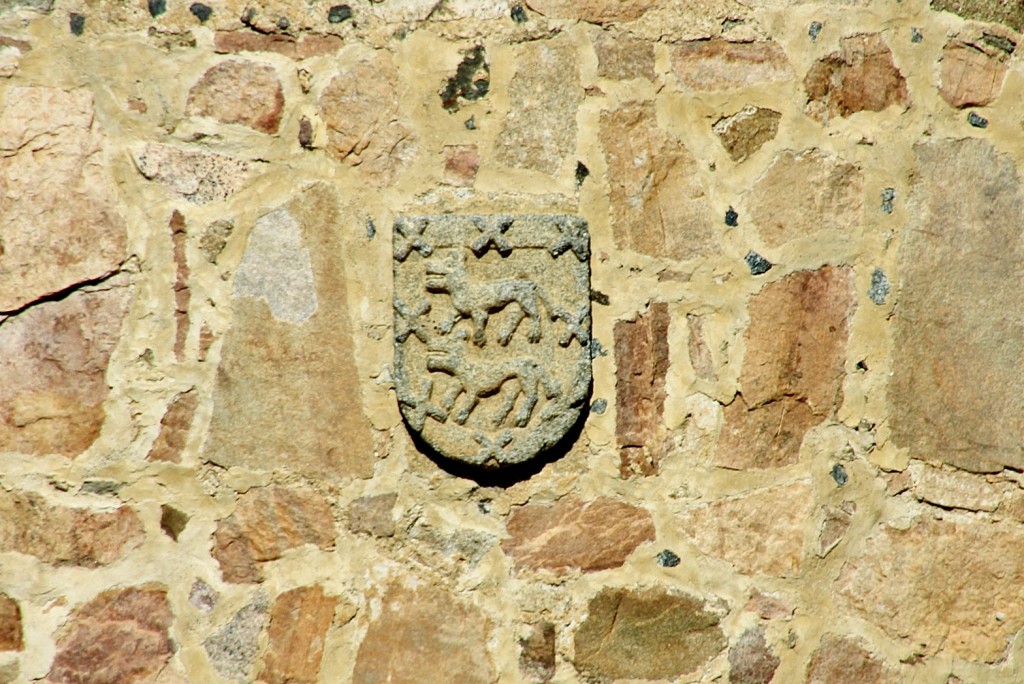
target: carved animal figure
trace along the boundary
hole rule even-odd
[[[426,289],[430,292],[448,294],[457,313],[437,326],[442,333],[448,334],[457,322],[464,319],[472,320],[473,327],[472,340],[476,346],[483,346],[486,341],[486,326],[491,314],[501,311],[513,303],[517,305],[507,325],[498,334],[498,343],[505,347],[524,318],[529,318],[528,338],[530,342],[538,342],[541,336],[539,303],[549,310],[550,306],[536,283],[528,279],[507,279],[481,283],[470,283],[465,264],[465,255],[456,249],[443,259],[435,258],[426,263]]]
[[[445,373],[458,382],[446,393],[441,402],[442,410],[446,411],[457,424],[464,425],[482,398],[499,394],[504,398],[499,409],[491,418],[495,427],[500,426],[510,414],[519,398],[523,398],[513,420],[516,426],[523,427],[528,424],[539,399],[541,388],[547,399],[552,399],[561,394],[560,388],[535,361],[523,358],[495,361],[465,361],[463,348],[459,345],[448,348],[438,348],[428,349],[426,366],[429,371]],[[464,397],[461,406],[455,411],[455,404]]]

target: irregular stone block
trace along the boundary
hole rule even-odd
[[[813,654],[807,669],[807,684],[882,684],[893,680],[887,676],[886,667],[866,649],[862,640],[835,634],[826,634]]]
[[[0,487],[0,552],[15,552],[36,556],[41,562],[93,568],[114,562],[139,545],[144,537],[142,524],[135,512],[127,506],[121,506],[111,512],[51,505],[38,494],[14,490],[9,492]]]
[[[298,38],[277,34],[266,34],[253,31],[217,31],[214,37],[214,51],[221,54],[228,53],[235,54],[243,52],[273,52],[297,60],[335,53],[344,46],[344,41],[338,36],[331,35],[303,34]]]
[[[177,395],[165,412],[160,424],[160,431],[147,457],[149,461],[159,461],[177,463],[181,463],[181,454],[190,430],[196,407],[198,403],[198,392],[190,390]]]
[[[474,183],[479,166],[480,158],[476,145],[455,145],[451,146],[445,146],[444,151],[445,159],[444,180],[446,184],[458,187],[471,187]]]
[[[315,478],[365,477],[371,475],[373,462],[372,429],[363,411],[353,353],[344,270],[336,260],[345,250],[337,227],[341,221],[336,194],[325,186],[317,184],[281,208],[258,218],[236,276],[232,301],[232,323],[224,339],[213,399],[213,412],[203,458],[219,464],[265,470],[284,469]]]
[[[521,46],[515,62],[516,71],[508,87],[508,97],[510,108],[495,144],[495,159],[500,163],[512,167],[536,170],[548,174],[557,173],[567,155],[575,152],[577,131],[576,114],[584,92],[580,86],[575,47],[564,40],[532,41]]]
[[[982,41],[964,42],[955,39],[944,46],[941,64],[941,81],[940,94],[951,106],[959,108],[988,105],[1000,94],[1008,68],[1006,62],[1006,53],[986,45]]]
[[[699,176],[697,160],[681,143],[658,127],[652,103],[629,102],[610,111],[601,112],[600,139],[605,152],[610,194],[611,221],[617,246],[652,256],[671,259],[689,259],[709,253],[714,245],[711,227],[714,222]]]
[[[537,683],[545,683],[551,681],[556,671],[556,635],[555,626],[549,622],[543,622],[531,626],[528,636],[520,641],[520,672],[527,681]]]
[[[761,627],[747,629],[730,649],[728,659],[730,668],[729,673],[729,684],[770,684],[781,661],[767,644],[765,638],[765,629]]]
[[[901,252],[899,307],[894,319],[892,376],[887,390],[894,444],[909,448],[911,457],[933,459],[976,472],[998,471],[1004,466],[1024,469],[1024,396],[1014,379],[1024,377],[1024,291],[1020,287],[1024,245],[1012,217],[1023,215],[1024,201],[1014,160],[996,152],[986,140],[935,140],[915,145],[916,165],[908,207],[910,218]]]
[[[349,528],[352,532],[363,532],[380,537],[390,537],[394,535],[396,530],[396,523],[393,516],[393,511],[398,497],[397,493],[389,493],[373,496],[362,497],[353,501],[348,510]]]
[[[765,143],[775,138],[781,117],[781,113],[768,108],[764,108],[748,105],[735,114],[719,119],[712,128],[726,150],[734,161],[741,162],[761,148]]]
[[[165,589],[157,584],[105,591],[75,611],[64,633],[57,641],[57,652],[46,681],[53,684],[69,682],[80,684],[109,684],[113,682],[127,682],[146,681],[159,673],[172,654],[174,647],[168,632],[173,617]]]
[[[202,643],[211,663],[220,675],[226,679],[244,683],[253,681],[253,665],[259,649],[259,638],[266,624],[269,602],[263,590],[257,592],[251,603],[241,609],[219,630]]]
[[[20,651],[24,648],[22,617],[21,609],[17,601],[5,594],[0,593],[0,651]]]
[[[526,4],[535,11],[545,16],[560,19],[575,19],[598,24],[636,20],[656,4],[656,0],[527,0]]]
[[[286,550],[312,543],[322,549],[332,548],[335,542],[336,532],[330,509],[322,497],[313,490],[303,487],[288,488],[272,486],[251,490],[240,497],[234,513],[228,517],[219,521],[214,537],[213,555],[220,565],[225,581],[234,582],[262,581],[262,572],[258,563],[279,559]]]
[[[804,436],[809,429],[822,421],[823,416],[812,411],[806,402],[789,397],[784,397],[753,409],[748,406],[742,396],[737,396],[733,402],[724,408],[724,421],[714,459],[715,466],[739,470],[784,467],[798,462],[800,449]]]
[[[824,123],[837,115],[843,117],[862,111],[881,111],[893,105],[906,108],[909,104],[906,80],[894,63],[891,51],[879,34],[862,34],[843,38],[840,42],[840,49],[821,59],[812,66],[804,80],[804,87],[808,96],[806,113]]]
[[[229,60],[212,67],[193,85],[189,92],[185,113],[190,116],[207,116],[228,124],[240,124],[264,133],[273,134],[278,131],[284,103],[282,86],[272,66],[241,60]]]
[[[928,657],[942,649],[967,660],[991,663],[1004,658],[1009,641],[1024,625],[1024,597],[1019,590],[1024,577],[1024,565],[1017,560],[1018,550],[1024,548],[1024,532],[1019,524],[956,517],[938,520],[923,516],[904,530],[883,524],[867,538],[861,554],[847,561],[834,587],[842,603],[895,639]]]
[[[739,497],[718,501],[689,511],[682,516],[685,530],[701,552],[731,563],[742,574],[762,574],[779,577],[796,577],[800,574],[804,552],[804,531],[811,515],[813,503],[811,489],[806,483],[797,483],[756,491]]]
[[[985,22],[995,22],[1004,24],[1019,32],[1024,31],[1024,7],[1017,3],[1007,2],[1000,0],[931,0],[930,6],[933,10],[953,12],[965,18]]]
[[[722,91],[788,80],[793,76],[789,61],[781,46],[772,41],[735,43],[720,39],[684,42],[674,48],[671,55],[672,71],[683,86],[692,90]]]
[[[999,507],[1002,500],[1001,492],[982,476],[932,467],[916,461],[909,468],[914,494],[919,500],[945,508],[958,508],[968,510],[993,512]]]
[[[818,534],[816,553],[819,557],[824,558],[842,541],[852,522],[857,509],[856,503],[852,501],[845,501],[839,506],[830,506],[825,509],[825,516]]]
[[[601,30],[592,34],[594,49],[598,60],[597,73],[599,77],[621,80],[640,78],[654,79],[655,54],[654,43],[633,38],[626,34],[611,33]]]
[[[587,503],[573,499],[563,499],[551,504],[529,504],[513,510],[508,518],[507,529],[510,537],[502,543],[503,550],[512,557],[518,567],[558,570],[577,568],[589,572],[621,566],[632,552],[642,543],[655,540],[655,530],[651,515],[647,510],[602,497]]]
[[[652,303],[645,314],[638,316],[636,320],[617,322],[614,329],[616,364],[616,434],[620,452],[620,472],[624,477],[631,474],[654,475],[664,451],[663,444],[665,430],[663,415],[666,392],[665,380],[669,363],[668,334],[670,320],[666,303]]]
[[[575,634],[575,666],[587,676],[614,679],[668,679],[694,672],[708,662],[726,646],[726,640],[719,625],[720,615],[709,610],[697,598],[683,594],[672,594],[662,589],[630,590],[619,588],[603,588],[590,602],[587,616]]]
[[[282,594],[275,600],[270,617],[267,652],[264,658],[264,667],[260,674],[260,680],[269,684],[310,684],[317,683],[328,629],[333,619],[337,598],[325,595],[320,586],[297,588]]]
[[[416,682],[420,684],[441,684],[451,682],[470,684],[493,684],[496,672],[488,654],[487,642],[490,636],[490,625],[479,609],[456,598],[444,590],[425,584],[413,589],[392,586],[382,598],[380,612],[372,620],[357,653],[352,682],[356,684],[376,684],[380,682]]]
[[[859,167],[836,157],[828,156],[815,149],[798,152],[787,150],[779,153],[753,186],[748,201],[751,218],[757,226],[759,234],[767,245],[775,247],[795,239],[806,238],[825,230],[847,233],[857,230],[862,221],[863,203],[863,175]]]
[[[250,163],[244,160],[210,152],[185,150],[166,145],[152,143],[147,145],[133,156],[136,167],[146,179],[162,183],[177,195],[193,203],[201,204],[225,199],[240,189],[250,177]]]

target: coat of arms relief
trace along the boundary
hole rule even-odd
[[[407,425],[443,457],[490,469],[521,463],[557,444],[577,422],[586,404],[591,382],[589,274],[589,233],[584,219],[566,215],[434,215],[398,217],[393,228],[395,384],[401,411]]]

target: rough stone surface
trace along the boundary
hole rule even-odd
[[[757,627],[746,630],[731,648],[728,657],[730,669],[729,674],[729,684],[770,684],[781,661],[767,644],[764,627]]]
[[[0,593],[0,651],[21,651],[24,645],[22,617],[21,608],[16,600],[5,594]]]
[[[767,142],[775,138],[778,130],[781,113],[771,109],[748,105],[736,113],[720,119],[711,127],[734,162],[741,162],[757,151]]]
[[[672,71],[680,83],[688,89],[707,91],[731,90],[750,86],[789,80],[793,75],[789,61],[781,46],[772,41],[735,43],[720,39],[684,42],[673,49],[671,56]]]
[[[510,537],[502,543],[503,551],[512,556],[517,566],[534,569],[546,568],[556,570],[579,568],[586,572],[621,566],[638,545],[655,538],[655,529],[650,513],[644,509],[609,499],[599,499],[589,502],[562,499],[552,504],[530,504],[513,510],[508,520],[507,527]]]
[[[108,564],[122,557],[141,543],[143,536],[142,524],[135,512],[127,506],[121,506],[111,512],[51,505],[36,493],[0,490],[0,552],[16,552],[31,555],[46,563],[92,567]]]
[[[556,632],[554,624],[550,622],[542,622],[531,626],[528,635],[520,641],[520,672],[524,679],[532,683],[543,683],[551,681],[556,671]]]
[[[989,104],[1000,94],[1007,71],[1006,53],[986,45],[981,41],[965,42],[954,39],[944,46],[941,64],[941,81],[940,94],[952,107],[984,106]]]
[[[146,179],[158,182],[166,186],[176,195],[196,204],[202,204],[225,199],[240,189],[249,178],[251,166],[248,161],[220,154],[196,150],[188,150],[156,143],[147,145],[135,153],[133,159],[138,170]]]
[[[489,623],[480,610],[439,588],[425,585],[415,589],[391,587],[383,597],[380,612],[374,616],[358,650],[352,684],[375,684],[379,682],[419,682],[423,684],[440,684],[444,682],[457,682],[469,684],[492,684],[495,679],[495,671],[488,654]]]
[[[243,683],[252,681],[252,673],[255,659],[259,649],[259,637],[266,623],[269,604],[268,598],[262,591],[258,591],[251,602],[240,610],[219,630],[205,640],[203,646],[211,663],[220,675],[226,679]]]
[[[912,646],[923,654],[934,654],[940,647],[970,661],[993,662],[1004,657],[1009,640],[1024,626],[1024,600],[1018,590],[1024,580],[1024,567],[1015,560],[1014,550],[1022,548],[1024,533],[1017,523],[995,523],[962,518],[938,520],[921,517],[904,530],[890,525],[879,526],[867,539],[860,556],[847,561],[835,587],[844,604],[879,627],[893,639]]]
[[[454,146],[446,146],[444,150],[445,158],[444,183],[458,187],[468,187],[473,185],[479,166],[480,158],[476,145],[456,145]]]
[[[840,49],[823,58],[814,64],[804,79],[804,86],[808,96],[807,114],[826,123],[831,118],[837,116],[845,117],[858,112],[867,111],[878,112],[894,105],[905,108],[910,104],[905,78],[894,63],[892,53],[880,34],[862,34],[843,38],[840,42]]]
[[[334,53],[343,47],[344,41],[338,36],[329,35],[305,34],[297,38],[278,34],[265,34],[252,31],[218,31],[214,37],[214,49],[216,53],[271,52],[298,60]]]
[[[1024,377],[1024,294],[1018,285],[1024,277],[1024,242],[1010,217],[1024,214],[1024,203],[1014,161],[994,151],[989,142],[973,138],[961,140],[939,140],[915,145],[917,164],[910,200],[910,219],[901,255],[900,305],[893,332],[893,373],[888,389],[894,443],[909,448],[912,456],[938,460],[973,471],[999,470],[1004,464],[1018,469],[1024,467],[1024,395],[1010,379]]]
[[[690,595],[669,593],[662,589],[630,590],[618,588],[604,588],[590,601],[588,615],[575,633],[575,666],[587,676],[615,679],[624,678],[667,679],[693,672],[706,663],[725,647],[726,641],[719,625],[720,616],[706,608],[700,600]]]
[[[333,619],[337,598],[325,595],[320,586],[297,588],[282,594],[275,601],[271,611],[268,632],[268,648],[264,660],[264,667],[260,674],[260,680],[272,684],[301,684],[317,682],[325,645],[327,631]]]
[[[667,303],[655,303],[634,321],[619,321],[614,327],[616,366],[616,432],[620,453],[620,471],[623,476],[634,474],[649,475],[657,472],[658,464],[663,455],[664,426],[663,413],[666,396],[665,380],[669,362],[668,330],[670,322]]]
[[[75,611],[66,630],[57,642],[57,651],[46,682],[51,683],[102,684],[150,681],[163,667],[172,654],[174,647],[168,632],[173,617],[165,589],[155,584],[105,591]]]
[[[278,131],[284,105],[284,98],[281,84],[272,66],[244,60],[228,60],[210,68],[190,89],[186,106],[186,115],[207,116],[229,124],[241,124],[264,133],[273,134]]]
[[[953,12],[965,18],[986,22],[993,22],[1002,23],[1019,32],[1024,31],[1024,7],[1016,3],[999,0],[931,0],[930,6],[934,10]]]
[[[178,394],[168,407],[160,423],[160,431],[147,457],[147,460],[177,463],[181,463],[181,453],[185,445],[199,399],[197,392],[190,390],[185,392]]]
[[[812,149],[799,152],[788,150],[779,153],[751,190],[748,203],[750,217],[757,226],[759,234],[767,245],[775,247],[791,240],[809,237],[820,231],[827,230],[847,232],[861,223],[863,207],[863,174],[856,165]]]
[[[889,681],[884,665],[871,654],[860,640],[835,634],[826,634],[813,654],[807,670],[807,684],[882,684]]]
[[[658,127],[653,106],[649,103],[629,102],[611,111],[602,112],[600,120],[600,137],[608,168],[612,224],[618,246],[652,256],[673,259],[689,259],[709,253],[714,245],[711,229],[713,222],[705,193],[699,177],[697,160],[680,142]]]
[[[705,380],[717,380],[713,355],[709,346],[705,331],[705,316],[696,314],[687,314],[688,335],[687,342],[688,355],[691,366],[698,377]]]
[[[634,20],[639,18],[656,4],[656,0],[527,0],[526,4],[535,11],[545,16],[560,19],[576,19],[599,24]]]
[[[752,590],[751,595],[744,609],[750,611],[757,613],[760,618],[764,620],[772,620],[790,618],[793,614],[794,610],[787,601],[777,596],[765,593],[756,588]]]
[[[369,476],[372,466],[371,428],[361,406],[356,369],[353,362],[344,270],[335,259],[344,250],[337,228],[339,222],[336,196],[324,186],[316,185],[285,206],[257,221],[237,276],[244,284],[234,292],[232,324],[225,336],[213,399],[214,411],[204,450],[205,459],[227,466],[235,465],[268,470],[283,468],[309,476],[332,479]],[[350,378],[349,382],[339,383],[336,378]]]
[[[726,420],[716,458],[716,464],[736,469],[778,467],[798,461],[800,444],[808,428],[832,415],[841,403],[849,322],[854,306],[853,274],[851,268],[825,266],[815,271],[799,271],[766,286],[750,302],[750,325],[747,331],[747,349],[740,377],[742,393],[726,410]]]
[[[324,90],[319,101],[320,110],[328,135],[328,150],[345,163],[363,168],[365,172],[382,183],[388,183],[408,164],[415,152],[410,130],[399,117],[398,96],[393,84],[397,79],[397,71],[393,61],[386,51],[377,51],[374,56],[360,61],[333,78]]]
[[[367,533],[379,537],[390,537],[394,535],[396,530],[396,523],[394,517],[394,509],[398,496],[396,492],[372,496],[360,497],[352,502],[348,509],[348,527],[352,532],[361,533]]]
[[[520,47],[520,52],[516,60],[516,71],[508,88],[508,95],[511,106],[497,140],[496,161],[511,167],[529,169],[551,174],[559,170],[567,155],[575,151],[577,131],[576,111],[584,93],[578,83],[578,67],[574,48],[564,40],[530,42]]]
[[[1000,505],[1002,498],[1000,491],[981,476],[957,471],[942,469],[914,462],[909,470],[911,476],[914,495],[920,500],[945,508],[957,508],[978,511],[995,511]]]
[[[742,574],[761,574],[779,577],[794,577],[800,575],[805,543],[805,529],[812,512],[813,499],[810,486],[802,482],[757,491],[734,498],[721,500],[689,511],[683,517],[684,529],[702,553],[730,562]],[[765,515],[765,511],[771,511],[772,515]]]
[[[653,44],[632,38],[625,34],[611,33],[604,30],[594,34],[594,48],[598,60],[597,75],[604,78],[623,80],[639,78],[654,79],[655,70],[655,52]]]
[[[87,91],[40,87],[14,86],[7,93],[0,115],[0,315],[17,310],[43,296],[61,292],[81,282],[94,280],[117,271],[126,256],[125,223],[115,207],[112,183],[108,177],[103,155],[104,137],[94,119],[93,96]]]
[[[240,497],[234,513],[219,522],[214,537],[213,555],[220,565],[225,582],[253,582],[262,580],[262,571],[258,563],[278,559],[286,550],[306,544],[313,544],[323,549],[334,546],[336,533],[330,509],[322,497],[309,488],[270,486],[249,491]]]
[[[197,579],[193,584],[190,590],[189,597],[189,603],[204,613],[209,613],[216,605],[219,599],[218,593],[206,583]]]
[[[857,509],[856,503],[852,501],[845,501],[839,506],[828,506],[825,510],[825,515],[818,535],[816,553],[820,557],[824,558],[842,541],[852,522]]]
[[[107,281],[104,288],[84,288],[59,301],[37,303],[16,316],[0,321],[0,403],[0,451],[18,451],[31,454],[56,453],[74,457],[88,448],[99,434],[105,418],[103,403],[108,396],[107,368],[112,351],[119,338],[131,291],[121,276]]]

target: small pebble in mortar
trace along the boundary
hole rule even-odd
[[[588,167],[580,161],[578,161],[575,172],[576,189],[580,188],[584,181],[590,174]]]
[[[366,220],[366,232],[367,238],[371,240],[375,237],[376,233],[376,229],[375,224],[371,217]]]
[[[599,398],[594,400],[590,407],[590,411],[598,415],[603,415],[607,409],[608,401],[603,398]]]
[[[967,118],[968,123],[972,126],[978,128],[987,128],[988,124],[988,120],[974,112],[970,112]]]
[[[808,35],[812,41],[815,42],[821,31],[823,27],[822,23],[817,21],[813,21],[809,26],[808,31]]]
[[[511,7],[510,11],[510,15],[513,20],[518,23],[525,23],[527,20],[527,16],[524,10],[521,5],[516,4]]]
[[[923,41],[923,35],[919,29],[915,27],[911,27],[911,42],[916,44]]]
[[[608,295],[602,292],[595,289],[591,289],[589,297],[591,302],[601,305],[606,306],[610,304],[610,299]]]
[[[475,116],[472,116],[464,122],[465,128],[469,130],[476,130],[477,126],[475,120]]]
[[[726,226],[733,227],[738,227],[738,214],[731,205],[729,207],[725,214],[724,221]]]
[[[871,286],[867,293],[869,297],[876,305],[880,305],[884,304],[886,297],[890,291],[890,285],[886,275],[881,269],[875,268],[872,273]]]
[[[672,551],[668,549],[664,549],[657,555],[656,560],[658,565],[664,567],[675,567],[679,565],[681,561],[680,557]]]
[[[69,27],[72,34],[76,36],[81,36],[84,31],[86,16],[76,13],[71,13],[69,16]]]
[[[591,337],[590,352],[591,359],[607,356],[608,352],[603,347],[603,346],[596,337]]]
[[[847,472],[842,464],[836,463],[831,470],[831,475],[837,485],[842,486],[846,484],[848,480]]]
[[[152,17],[156,17],[166,12],[166,0],[148,0],[147,6],[149,12]]]
[[[331,6],[328,12],[328,22],[334,24],[340,23],[352,17],[352,11],[350,5],[345,4]]]
[[[277,27],[282,30],[287,30],[290,26],[290,21],[285,17],[280,17],[276,23]]]
[[[894,207],[895,192],[894,188],[888,187],[882,191],[881,199],[882,201],[881,207],[883,211],[888,214],[892,214]]]
[[[212,10],[209,6],[197,2],[190,5],[189,9],[190,13],[198,19],[201,23],[205,23],[209,19],[212,14]]]
[[[750,250],[744,258],[749,268],[751,274],[755,276],[761,275],[769,271],[773,266],[773,264],[757,253]]]

